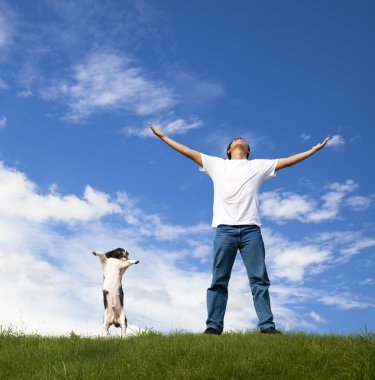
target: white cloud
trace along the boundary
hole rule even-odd
[[[368,248],[374,247],[375,245],[375,238],[364,238],[364,239],[352,243],[349,247],[343,248],[339,251],[345,256],[349,256],[349,257],[355,254],[357,254],[362,250]]]
[[[375,280],[372,278],[367,278],[364,280],[359,282],[360,285],[373,285],[375,284]]]
[[[311,137],[311,135],[304,132],[300,134],[300,136],[302,140],[302,142],[304,142],[308,141]]]
[[[211,226],[209,224],[199,223],[193,226],[187,226],[165,223],[162,217],[158,214],[149,214],[144,212],[138,205],[138,199],[130,198],[129,195],[123,192],[118,192],[116,202],[121,205],[123,209],[123,215],[127,223],[137,229],[137,235],[145,237],[153,237],[162,241],[169,241],[177,239],[185,235],[187,236],[192,233],[198,234],[201,233],[206,233],[212,230]]]
[[[343,183],[336,182],[325,186],[328,189],[333,190],[337,193],[342,194],[353,191],[358,188],[358,184],[356,184],[352,179],[351,181],[350,179]]]
[[[90,55],[81,63],[74,66],[69,78],[55,81],[52,85],[43,92],[42,96],[47,99],[60,101],[68,106],[68,113],[64,116],[68,121],[79,122],[98,112],[118,110],[126,112],[132,115],[144,116],[170,109],[177,101],[173,92],[164,82],[148,79],[140,68],[135,66],[130,58],[113,52],[98,52]]]
[[[327,321],[322,317],[322,316],[317,313],[313,311],[312,310],[309,314],[309,316],[315,321],[320,323],[325,322]]]
[[[373,238],[364,236],[361,231],[352,231],[348,230],[346,231],[333,231],[320,233],[315,236],[310,237],[306,239],[306,242],[312,244],[321,246],[330,251],[338,253],[337,255],[331,262],[332,265],[342,264],[348,262],[352,256],[358,254],[363,250],[375,246],[375,239]]]
[[[264,217],[282,223],[287,220],[295,219],[301,222],[312,222],[317,223],[338,218],[340,212],[340,208],[344,203],[345,197],[350,193],[354,191],[358,188],[358,184],[349,179],[343,183],[336,182],[325,186],[326,193],[321,196],[319,201],[308,195],[301,195],[290,192],[284,192],[278,189],[270,192],[262,192],[259,196],[261,203],[261,212]],[[352,197],[347,203],[353,207],[357,206],[359,212],[359,204],[364,205],[363,197],[355,198]]]
[[[142,48],[147,43],[151,50],[159,49],[162,42],[170,43],[166,29],[166,23],[163,13],[158,9],[143,1],[124,1],[120,3],[112,2],[100,2],[93,0],[78,1],[68,0],[63,1],[51,0],[43,0],[52,14],[51,21],[45,20],[43,29],[46,39],[50,39],[52,43],[57,44],[62,48],[70,49],[74,48],[85,47],[95,41],[96,46],[114,46],[120,49],[128,48],[137,49]],[[162,46],[167,48],[170,46]]]
[[[280,234],[274,233],[270,229],[263,227],[262,232],[266,249],[266,253],[269,264],[269,271],[273,279],[286,279],[293,282],[303,282],[307,275],[317,274],[328,268],[333,255],[330,249],[316,243],[294,242],[288,240]]]
[[[269,192],[260,193],[261,207],[262,216],[275,220],[297,219],[301,221],[306,221],[306,216],[317,208],[316,203],[307,196],[303,196],[289,192],[281,192],[276,190]]]
[[[79,221],[89,221],[93,219],[97,219],[108,214],[117,213],[121,213],[121,207],[113,201],[112,203],[107,195],[96,190],[89,186],[86,187],[82,198],[72,195],[64,196],[51,193],[44,195],[38,193],[36,185],[32,182],[22,173],[8,168],[0,161],[0,216],[12,218],[18,217],[37,222],[51,220],[68,222]]]
[[[189,122],[183,119],[177,119],[170,121],[159,121],[152,123],[156,128],[160,128],[162,132],[168,136],[175,135],[184,135],[189,131],[193,129],[200,128],[203,124],[200,120],[196,119]],[[153,133],[148,126],[140,128],[134,127],[127,127],[123,129],[123,133],[129,136],[137,136],[143,138],[150,137],[154,137]]]
[[[27,90],[20,91],[17,95],[20,97],[26,97],[24,98],[32,96],[33,94],[31,90],[27,89]]]
[[[0,128],[4,128],[6,126],[7,118],[4,116],[0,116]]]
[[[370,302],[366,302],[357,300],[353,296],[353,294],[345,292],[345,293],[341,295],[330,296],[330,295],[326,296],[322,296],[318,299],[325,304],[332,306],[337,306],[339,309],[344,310],[348,310],[356,308],[363,309],[363,308],[374,307],[374,304]]]
[[[87,186],[83,200],[72,194],[64,197],[55,194],[56,184],[52,189],[54,194],[39,195],[36,186],[24,174],[1,165],[0,172],[1,205],[0,214],[0,256],[3,262],[7,259],[7,265],[0,268],[0,280],[4,288],[11,288],[12,292],[0,293],[2,308],[1,324],[12,324],[28,331],[37,331],[52,334],[66,333],[73,329],[81,333],[99,333],[102,313],[101,296],[101,271],[99,263],[91,254],[92,250],[108,250],[118,246],[125,247],[142,262],[125,276],[126,307],[130,310],[128,318],[139,325],[167,330],[189,326],[196,326],[202,322],[196,309],[204,309],[204,293],[197,297],[198,292],[209,280],[209,274],[198,271],[187,272],[182,268],[187,265],[185,258],[190,256],[190,251],[179,244],[179,240],[191,235],[204,237],[211,229],[209,225],[184,226],[165,224],[158,214],[146,214],[136,206],[136,202],[124,193],[119,193],[116,202],[111,202],[110,197]],[[117,227],[98,219],[113,212],[120,213],[131,223],[125,228],[124,221]],[[82,222],[62,233],[56,228],[56,224],[45,223],[51,218],[64,225],[73,219]],[[175,240],[174,248],[166,248],[159,243],[154,245],[149,238],[154,238],[159,242]],[[199,307],[196,299],[201,299]]]
[[[47,194],[40,194],[36,185],[23,174],[2,164],[0,171],[1,206],[0,213],[0,258],[4,264],[0,269],[0,280],[3,289],[12,289],[12,292],[0,292],[1,313],[0,322],[2,326],[12,325],[26,332],[37,332],[47,334],[64,334],[73,330],[78,334],[100,335],[102,319],[102,301],[101,296],[102,276],[99,261],[90,253],[94,250],[104,251],[117,247],[125,247],[133,258],[139,259],[140,263],[127,271],[124,278],[125,306],[129,323],[134,327],[141,326],[163,331],[182,329],[199,332],[205,328],[206,310],[206,290],[211,280],[212,229],[208,224],[184,225],[167,224],[159,214],[147,214],[140,206],[138,201],[124,192],[118,193],[115,199],[88,186],[82,198],[75,195],[62,196],[57,193],[57,186],[53,184]],[[288,305],[298,305],[321,298],[326,305],[334,297],[328,292],[301,286],[302,279],[316,274],[332,261],[332,250],[317,243],[292,242],[268,229],[263,229],[270,278],[275,284],[270,289],[272,308],[277,326],[286,329],[299,328],[316,329],[312,323],[301,316],[300,310],[295,311]],[[240,261],[236,260],[230,284],[228,305],[225,323],[226,330],[256,328],[257,318],[245,269]],[[350,307],[363,307],[364,301],[357,299]],[[117,214],[116,224],[102,217]],[[32,202],[46,211],[41,212],[30,206]],[[69,227],[69,220],[80,221]],[[282,283],[283,278],[291,281],[288,285]],[[59,223],[48,223],[51,218]],[[14,210],[14,215],[10,215],[10,208]],[[366,301],[367,308],[373,305]],[[350,300],[351,294],[344,294]]]
[[[335,150],[337,150],[343,147],[346,143],[345,139],[341,135],[337,134],[337,135],[332,136],[328,142],[327,142],[326,146],[331,148]]]
[[[5,81],[0,77],[0,91],[3,90],[7,90],[9,87]]]
[[[354,211],[363,211],[367,209],[371,206],[372,206],[374,198],[374,195],[372,195],[367,197],[363,196],[353,196],[346,199],[346,204],[350,206]]]
[[[13,15],[9,8],[4,2],[0,3],[0,49],[3,48],[11,42],[13,37],[14,30],[12,24]]]

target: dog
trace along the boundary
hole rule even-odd
[[[121,281],[123,275],[128,268],[134,264],[138,264],[140,260],[133,260],[129,258],[129,253],[124,248],[118,248],[106,253],[93,251],[93,255],[98,256],[102,265],[103,277],[103,286],[104,316],[104,320],[102,330],[104,336],[109,336],[109,327],[113,325],[121,328],[121,336],[125,338],[127,326],[127,321],[123,306],[124,294]]]

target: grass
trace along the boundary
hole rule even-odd
[[[26,335],[14,332],[10,329],[0,331],[0,379],[96,379],[264,379],[325,379],[375,379],[375,335],[369,332],[353,335],[315,335],[298,332],[287,332],[282,335],[266,335],[259,332],[234,333],[225,333],[220,336],[176,332],[167,335],[148,330],[126,339],[116,337],[104,339],[98,338],[79,337],[72,332],[70,337],[48,337],[36,335]]]

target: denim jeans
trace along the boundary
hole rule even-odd
[[[265,249],[260,227],[256,225],[225,225],[221,224],[216,229],[216,234],[214,240],[214,249],[213,276],[211,285],[207,290],[207,303],[208,317],[206,322],[207,326],[222,332],[224,327],[224,316],[226,309],[228,294],[228,285],[237,252],[239,250],[246,268],[256,313],[259,320],[257,327],[261,330],[275,326],[271,309],[269,293],[268,289],[270,285],[265,263]]]

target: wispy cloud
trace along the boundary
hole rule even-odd
[[[352,210],[357,211],[363,211],[371,207],[374,201],[375,197],[375,195],[371,195],[367,197],[358,195],[357,196],[353,196],[346,199],[346,203]]]
[[[340,207],[347,204],[359,211],[365,209],[371,205],[370,198],[359,196],[344,199],[348,194],[354,191],[358,188],[358,184],[350,179],[342,183],[333,183],[325,186],[326,193],[321,196],[319,200],[315,199],[308,195],[301,195],[290,192],[285,192],[279,189],[269,192],[264,192],[260,194],[261,207],[263,216],[276,222],[281,223],[287,220],[295,219],[305,223],[308,222],[313,222],[317,223],[338,218],[340,211]]]
[[[319,297],[320,301],[327,305],[333,306],[337,306],[339,309],[344,310],[348,310],[356,308],[360,308],[361,309],[370,307],[374,307],[374,304],[371,302],[367,302],[359,300],[358,300],[352,296],[354,294],[345,292],[346,293],[338,295],[332,296],[323,296]]]
[[[201,104],[206,103],[225,94],[224,86],[215,81],[187,72],[165,69],[165,78],[161,79],[154,74],[150,76],[141,63],[133,58],[136,51],[144,48],[144,43],[148,44],[149,60],[157,61],[164,53],[160,46],[169,40],[167,27],[163,27],[164,14],[144,1],[130,1],[120,7],[113,3],[100,3],[90,0],[79,3],[72,1],[58,1],[42,0],[49,16],[44,23],[35,28],[32,23],[23,23],[19,48],[24,45],[23,53],[24,60],[17,65],[16,83],[22,88],[18,93],[18,97],[41,96],[44,100],[53,101],[59,110],[66,108],[61,117],[68,122],[80,123],[99,114],[116,112],[128,118],[150,116],[164,126],[166,134],[183,134],[202,125],[198,117],[189,116],[185,119],[175,114],[173,108],[183,100],[186,107],[186,93],[193,100]],[[147,128],[139,128],[136,121],[131,120],[131,125],[123,130],[127,136],[148,137]],[[44,65],[48,62],[48,70],[51,69],[50,61],[61,61],[62,57],[66,63],[66,69],[57,73],[49,72],[46,79]],[[157,59],[151,53],[155,45],[159,45]],[[82,56],[81,51],[92,52]]]
[[[345,263],[349,261],[352,256],[358,254],[362,251],[375,246],[375,238],[364,236],[361,231],[343,230],[345,231],[332,231],[319,233],[315,236],[310,237],[306,239],[306,242],[312,244],[317,245],[332,252],[334,251],[338,254],[334,257],[332,257],[331,264],[335,265],[341,263]]]
[[[27,18],[27,14],[16,14],[3,0],[0,4],[0,15],[2,19],[0,26],[0,35],[4,44],[0,58],[4,57],[4,47],[10,45],[13,52],[17,57],[12,63],[12,72],[18,84],[24,88],[29,88],[36,94],[36,87],[45,86],[48,78],[54,77],[52,62],[59,64],[63,61],[66,68],[77,61],[77,57],[83,58],[82,52],[102,51],[125,51],[137,55],[137,51],[147,52],[147,61],[158,62],[163,54],[173,45],[172,41],[169,37],[163,12],[142,1],[105,2],[98,2],[94,0],[83,0],[78,2],[70,0],[38,0],[38,4],[32,11],[44,15],[42,21],[38,16],[34,19]],[[17,44],[11,44],[11,40],[16,40]],[[19,18],[20,22],[16,23]]]
[[[200,128],[204,123],[195,117],[192,121],[188,121],[183,119],[178,119],[170,121],[159,121],[153,122],[154,126],[161,129],[164,134],[169,135],[183,135],[193,129]],[[125,127],[122,131],[125,135],[130,136],[135,136],[143,138],[152,137],[154,136],[152,132],[148,126],[138,127],[133,126],[131,127]]]
[[[79,2],[71,0],[44,0],[45,5],[51,13],[51,21],[44,26],[44,39],[51,44],[57,44],[65,50],[72,50],[90,46],[94,40],[96,45],[129,50],[140,50],[146,45],[150,52],[156,49],[160,50],[162,45],[166,50],[171,43],[166,26],[166,21],[163,12],[144,1],[123,1],[120,6],[117,2],[98,2],[94,0],[84,0]]]
[[[311,135],[304,132],[300,134],[300,138],[302,139],[302,142],[306,142],[306,141],[310,140],[311,136]]]
[[[176,99],[171,89],[160,81],[148,79],[141,69],[135,65],[129,57],[112,52],[98,52],[90,55],[81,63],[74,66],[68,78],[55,81],[52,85],[43,92],[44,98],[50,100],[59,100],[68,107],[68,113],[64,116],[68,121],[79,122],[98,112],[118,110],[133,115],[148,115],[169,109],[176,104]]]
[[[19,94],[16,94],[20,97],[24,97],[25,98],[29,97],[33,95],[33,92],[31,90],[27,89],[28,90],[24,90],[17,93]]]
[[[0,2],[0,49],[4,48],[12,42],[14,31],[13,20],[14,22],[14,15],[9,6],[4,2]]]
[[[346,142],[343,136],[338,134],[331,137],[326,146],[335,150],[338,150],[344,147],[346,143]]]
[[[326,322],[326,321],[322,316],[317,313],[313,311],[312,310],[309,314],[312,319],[317,322],[321,323]]]
[[[151,327],[165,332],[178,328],[202,332],[206,315],[205,291],[211,279],[212,229],[208,224],[182,225],[166,223],[161,215],[145,213],[138,200],[121,191],[114,198],[87,185],[84,197],[72,195],[59,196],[55,185],[45,194],[40,193],[37,186],[22,173],[3,164],[0,168],[1,197],[0,222],[0,259],[6,262],[6,270],[0,272],[0,280],[4,288],[11,287],[13,291],[0,294],[2,307],[1,324],[10,324],[27,332],[37,332],[51,334],[63,334],[72,330],[82,334],[100,334],[102,307],[100,295],[102,277],[99,263],[90,253],[93,249],[105,250],[120,246],[124,247],[141,263],[125,274],[126,311],[130,325]],[[300,328],[315,328],[310,318],[319,323],[317,315],[311,315],[306,319],[293,309],[293,305],[301,305],[313,299],[321,299],[321,303],[339,306],[345,301],[332,301],[337,297],[329,293],[301,286],[303,279],[326,269],[326,264],[332,261],[333,249],[314,243],[293,242],[269,229],[264,229],[265,241],[267,245],[270,275],[274,284],[271,291],[273,309],[278,325],[285,329]],[[252,298],[244,266],[237,260],[232,274],[225,329],[247,329],[256,326],[257,318],[251,302]],[[357,299],[350,307],[371,307],[371,301]],[[42,213],[29,205],[36,202],[36,207],[47,209]],[[4,203],[17,212],[12,215]],[[116,220],[116,224],[106,218],[112,215]],[[290,282],[287,286],[281,282],[286,279]],[[76,223],[69,228],[69,220]],[[51,202],[55,202],[56,207],[49,207]]]
[[[0,116],[0,128],[4,128],[6,126],[7,118],[4,116]]]
[[[7,90],[9,87],[7,83],[0,77],[0,91],[3,90]]]
[[[375,280],[372,278],[367,278],[364,280],[359,282],[360,285],[373,285],[375,284]]]
[[[262,227],[269,264],[269,271],[274,279],[286,279],[293,282],[303,282],[307,275],[316,274],[325,270],[329,265],[330,260],[333,258],[332,250],[315,242],[306,242],[290,241],[285,237],[278,233],[272,231],[271,229]]]
[[[357,254],[362,250],[368,248],[374,247],[375,245],[375,238],[365,238],[360,241],[353,242],[349,247],[343,248],[339,251],[346,257],[351,257],[352,255]]]

